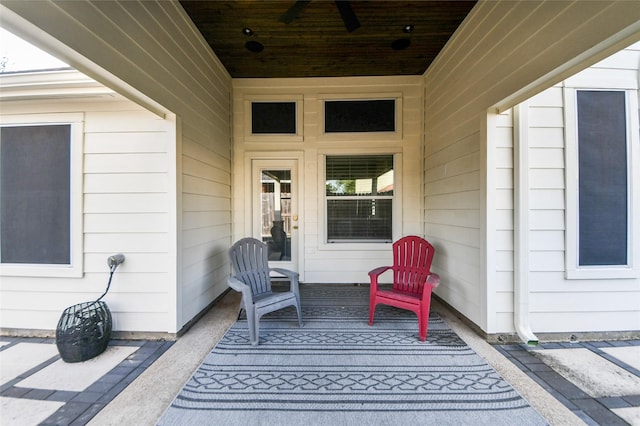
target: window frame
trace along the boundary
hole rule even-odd
[[[379,133],[395,133],[397,129],[396,114],[396,99],[392,98],[386,99],[333,100],[325,99],[323,103],[323,111],[324,133],[327,134],[345,133],[349,134],[366,133],[372,134]],[[364,118],[367,122],[359,122]]]
[[[402,155],[401,151],[390,151],[387,149],[370,149],[365,152],[360,151],[332,150],[320,151],[318,155],[318,163],[319,167],[318,180],[319,195],[318,204],[322,208],[318,208],[318,234],[319,238],[318,245],[319,250],[339,250],[352,251],[377,249],[384,250],[388,250],[392,243],[399,238],[402,232],[402,208]],[[393,157],[394,183],[394,189],[392,199],[392,237],[390,242],[377,240],[367,241],[344,241],[328,242],[327,207],[327,197],[325,188],[326,182],[326,158],[329,156],[364,156],[367,155],[390,155]]]
[[[638,106],[638,95],[637,90],[627,90],[619,88],[564,87],[566,158],[565,176],[566,188],[565,194],[566,204],[566,245],[565,266],[567,279],[624,279],[640,277],[640,251],[638,247],[640,239],[640,224],[635,216],[640,215],[640,167],[637,166],[640,160]],[[577,96],[578,91],[625,92],[627,159],[627,265],[579,265],[579,200]]]
[[[402,93],[398,92],[387,93],[360,93],[347,96],[343,94],[322,94],[318,95],[319,127],[318,141],[323,142],[337,142],[346,140],[366,142],[379,141],[400,141],[403,137],[403,98]],[[325,130],[325,102],[342,101],[375,101],[378,100],[395,100],[395,131],[361,132],[331,132],[327,133]]]
[[[83,276],[83,213],[82,209],[83,201],[83,149],[84,117],[82,113],[63,114],[58,114],[9,115],[0,117],[0,126],[31,126],[70,125],[70,219],[70,263],[65,265],[49,264],[29,264],[1,263],[0,276],[51,277],[71,278]]]
[[[245,95],[244,100],[243,112],[244,114],[244,138],[245,142],[304,142],[303,118],[304,114],[303,105],[303,95]],[[295,104],[296,118],[296,133],[252,133],[252,103],[257,103],[280,102],[290,102]]]

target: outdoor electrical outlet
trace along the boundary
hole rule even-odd
[[[109,256],[107,261],[109,268],[116,267],[125,261],[125,257],[123,253],[119,253],[114,255]]]

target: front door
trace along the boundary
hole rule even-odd
[[[269,248],[269,255],[270,265],[298,271],[298,227],[299,223],[298,210],[298,184],[297,159],[278,160],[274,159],[253,159],[252,164],[252,208],[253,236],[267,244]]]

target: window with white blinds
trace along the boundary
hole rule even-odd
[[[393,155],[355,155],[351,156],[326,156],[326,193],[327,242],[331,243],[344,242],[390,242],[392,238],[392,217],[394,193],[394,178]]]

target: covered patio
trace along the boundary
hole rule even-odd
[[[175,343],[171,342],[155,356],[134,370],[129,369],[142,359],[138,353],[134,353],[84,392],[67,392],[69,400],[65,403],[61,393],[45,392],[46,385],[24,381],[52,364],[59,356],[7,383],[3,376],[2,397],[20,398],[24,412],[12,412],[12,407],[3,405],[3,420],[31,418],[38,413],[39,405],[48,401],[64,401],[54,407],[50,418],[40,417],[40,424],[82,424],[101,425],[124,424],[156,425],[186,383],[237,319],[239,295],[230,291],[199,321]],[[448,307],[435,300],[432,309],[470,349],[481,357],[503,378],[550,424],[579,424],[595,422],[599,424],[625,424],[620,416],[624,413],[626,421],[633,424],[640,414],[640,406],[631,404],[638,395],[628,395],[626,406],[621,397],[593,397],[588,387],[580,388],[529,352],[525,345],[490,345],[475,332]],[[640,351],[640,342],[603,342],[584,345],[577,342],[572,345],[548,344],[539,350],[563,348],[580,351],[588,348],[612,368],[622,368],[629,375],[640,379],[638,368],[606,355],[601,349],[623,349]],[[621,376],[610,369],[603,372],[605,379],[591,369],[594,379],[600,388],[611,383],[620,384]],[[4,350],[20,343],[41,344],[44,350],[54,342],[43,339],[21,339],[8,342],[9,338],[3,338]],[[367,288],[345,285],[347,290],[360,292],[366,295]],[[414,332],[410,331],[408,338],[417,340],[417,324]],[[293,424],[285,414],[282,414],[282,424]],[[576,368],[590,369],[590,365],[579,367],[580,359],[576,356]],[[267,330],[263,335],[265,342],[271,338]],[[113,340],[112,345],[117,346],[124,342]],[[28,393],[30,386],[41,387]],[[161,342],[152,342],[158,349]],[[316,363],[313,358],[309,356],[309,363]],[[361,324],[367,328],[365,318]],[[99,388],[104,393],[96,394]],[[210,412],[213,419],[216,415]]]
[[[1,25],[53,54],[129,101],[121,112],[105,109],[97,102],[82,100],[90,108],[76,112],[77,93],[69,92],[64,108],[44,91],[32,99],[18,92],[7,113],[10,125],[21,125],[36,118],[39,123],[65,121],[79,134],[71,166],[70,253],[64,267],[43,268],[29,264],[2,266],[3,331],[41,335],[50,333],[62,308],[103,291],[104,256],[122,251],[128,258],[107,301],[113,308],[117,335],[176,340],[165,352],[92,419],[97,424],[155,423],[236,319],[238,296],[225,290],[230,268],[226,250],[239,238],[267,233],[262,217],[253,215],[260,203],[261,170],[290,170],[297,179],[296,210],[287,210],[290,239],[275,260],[299,271],[304,287],[326,286],[338,291],[366,282],[366,271],[388,260],[390,241],[406,234],[422,235],[437,247],[433,269],[443,278],[432,310],[551,424],[574,424],[583,415],[607,424],[618,417],[611,410],[637,407],[638,395],[596,398],[557,378],[546,364],[537,362],[526,347],[502,345],[501,338],[538,342],[533,332],[562,335],[569,350],[582,333],[638,335],[639,236],[637,223],[631,227],[622,251],[632,253],[622,271],[592,279],[583,275],[567,278],[565,258],[577,242],[565,238],[567,190],[564,162],[553,163],[555,180],[542,179],[542,189],[551,189],[554,205],[537,218],[544,226],[553,220],[553,239],[529,237],[529,196],[513,182],[529,172],[516,164],[522,135],[514,131],[512,108],[640,39],[640,7],[633,1],[481,1],[458,14],[463,21],[422,72],[367,75],[286,75],[287,61],[273,61],[283,67],[276,75],[236,74],[250,69],[248,61],[235,68],[222,62],[225,46],[211,47],[223,35],[206,36],[206,22],[197,25],[198,7],[208,2],[194,2],[190,11],[178,1],[30,2],[7,0],[2,3]],[[382,156],[396,168],[392,216],[383,238],[372,241],[345,241],[328,233],[327,164],[355,157]],[[357,100],[393,100],[395,114],[383,133],[325,131],[326,103]],[[253,103],[293,104],[294,125],[284,134],[263,134],[252,126]],[[253,21],[229,38],[244,55],[259,54],[261,39]],[[312,3],[334,6],[333,2],[312,2],[304,11],[294,11],[293,27],[304,29],[304,12],[312,19]],[[335,15],[340,36],[353,25]],[[426,55],[424,41],[411,38],[409,46],[420,46],[419,60]],[[2,390],[5,397],[21,392],[15,381]],[[250,57],[262,72],[268,56]],[[548,377],[571,395],[561,394],[541,377]],[[558,158],[564,158],[565,140],[553,147]],[[631,218],[637,218],[638,197],[632,197]],[[596,344],[582,348],[603,357]],[[637,368],[621,361],[630,374],[638,376]],[[637,96],[637,81],[624,89]],[[547,207],[546,192],[536,200]],[[502,347],[498,351],[488,343],[488,337]],[[530,286],[533,273],[544,277]],[[569,410],[555,398],[570,400]],[[306,69],[304,61],[289,71]],[[551,168],[541,154],[542,169]],[[636,339],[622,344],[638,348]],[[332,62],[344,74],[340,59]],[[3,352],[19,343],[12,340]]]
[[[122,251],[129,259],[121,270],[121,286],[115,286],[108,299],[114,307],[117,332],[178,336],[225,291],[229,273],[226,251],[233,241],[248,235],[261,236],[260,198],[255,194],[260,170],[292,170],[298,186],[291,188],[292,218],[296,218],[279,262],[301,273],[301,283],[366,283],[365,271],[388,261],[390,242],[404,235],[423,235],[436,246],[434,269],[443,278],[436,294],[491,337],[534,332],[625,331],[632,322],[637,329],[637,309],[620,308],[637,294],[638,253],[636,227],[629,227],[629,265],[605,279],[612,281],[615,293],[605,291],[612,286],[573,285],[562,273],[569,266],[555,264],[561,256],[527,252],[527,203],[515,204],[519,188],[513,188],[514,154],[520,146],[513,139],[510,108],[640,39],[640,13],[635,2],[456,2],[455,13],[441,15],[429,1],[393,10],[402,19],[428,17],[409,32],[397,36],[411,39],[406,49],[378,45],[380,39],[369,32],[384,34],[384,24],[367,23],[368,16],[385,16],[385,8],[350,2],[362,27],[349,32],[332,2],[298,2],[304,10],[292,10],[293,22],[279,22],[283,2],[260,2],[270,8],[236,32],[208,35],[207,13],[229,14],[229,22],[237,27],[247,15],[234,2],[2,2],[2,25],[136,104],[131,121],[115,118],[116,111],[72,115],[76,93],[67,95],[72,105],[53,118],[44,108],[60,109],[44,92],[39,98],[11,98],[9,120],[67,120],[84,143],[72,145],[70,252],[63,267],[42,268],[30,264],[3,265],[4,326],[9,329],[50,330],[60,310],[102,288],[100,274],[104,257]],[[383,155],[394,162],[393,195],[383,195],[392,208],[377,209],[386,214],[383,233],[350,235],[348,227],[337,227],[337,236],[328,229],[334,200],[325,193],[328,163]],[[324,58],[331,71],[301,77],[302,66],[287,70],[287,61],[273,60],[268,44],[293,41],[292,32],[305,30],[305,21],[329,19],[332,40],[379,40],[365,48],[382,55],[375,60],[397,65],[388,54],[422,59],[423,74],[406,65],[408,75],[362,75],[371,61],[359,62],[358,74],[337,76],[341,61],[337,42]],[[367,102],[382,99],[396,108],[383,132],[335,132],[325,128],[324,105],[354,99]],[[252,127],[252,107],[262,101],[293,106],[294,126],[284,134],[263,134]],[[575,294],[584,299],[583,313],[547,309],[558,285],[569,289],[562,305],[569,305]],[[430,22],[450,22],[434,32],[451,35],[438,52],[428,53],[423,33]],[[529,273],[553,273],[556,285],[531,290],[527,287]],[[564,187],[553,188],[553,218],[565,217]],[[233,65],[233,52],[211,45],[222,40],[234,47],[243,62]],[[559,241],[553,249],[570,259],[572,242]],[[247,40],[267,44],[262,53],[246,49]],[[571,315],[572,330],[560,328],[558,316]],[[31,293],[39,293],[39,304],[25,303]],[[609,322],[590,321],[596,314],[610,318]],[[530,266],[527,259],[536,254],[538,262]],[[241,30],[256,25],[252,35]],[[563,231],[564,221],[553,225]]]

